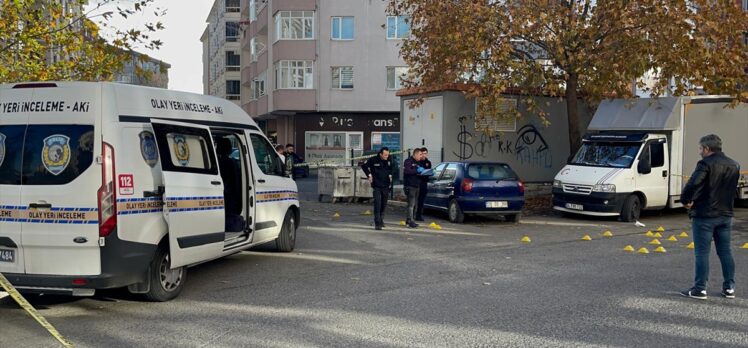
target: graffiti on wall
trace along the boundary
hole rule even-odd
[[[457,136],[458,149],[452,153],[460,160],[468,160],[474,157],[483,158],[489,157],[493,154],[499,154],[499,158],[513,157],[523,165],[542,168],[551,168],[553,163],[551,150],[548,143],[537,128],[531,124],[525,124],[515,133],[500,133],[491,135],[483,133],[476,137],[468,129],[468,125],[473,116],[463,116],[458,119],[459,123],[459,132]]]

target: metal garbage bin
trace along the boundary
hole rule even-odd
[[[364,172],[360,167],[354,167],[355,183],[355,195],[356,199],[362,198],[365,199],[369,199],[373,198],[373,190],[367,176]]]
[[[318,192],[319,196],[318,200],[321,202],[325,196],[331,197],[332,204],[338,200],[341,199],[353,200],[355,195],[354,172],[354,167],[322,167],[318,169]]]

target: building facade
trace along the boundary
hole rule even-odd
[[[405,63],[399,56],[399,44],[410,33],[406,17],[386,15],[386,1],[316,0],[242,0],[242,16],[248,25],[243,27],[242,52],[242,106],[263,128],[268,136],[278,143],[294,143],[297,151],[308,161],[346,163],[354,155],[389,145],[397,150],[400,142],[399,100],[395,94],[408,70]]]
[[[140,53],[133,51],[129,53],[130,57],[124,64],[122,70],[114,76],[113,81],[121,83],[162,88],[167,89],[169,80],[168,77],[168,71],[171,67],[169,64]]]
[[[215,0],[206,21],[207,25],[201,39],[203,46],[203,78],[204,94],[212,95],[231,100],[240,106],[241,84],[240,78],[241,48],[240,0]]]

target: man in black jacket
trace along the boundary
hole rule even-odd
[[[698,162],[695,170],[683,190],[681,196],[681,201],[689,210],[689,214],[692,219],[692,231],[695,250],[695,279],[693,288],[680,292],[684,296],[697,299],[707,299],[706,289],[709,271],[709,257],[711,242],[713,238],[722,269],[723,277],[722,296],[728,298],[735,298],[734,270],[735,266],[730,246],[733,207],[739,175],[739,164],[725,155],[722,151],[722,140],[716,135],[710,134],[701,138],[699,142],[699,148],[702,159]]]
[[[403,184],[405,193],[407,197],[407,212],[406,225],[411,228],[415,228],[419,226],[414,220],[415,212],[417,208],[418,202],[419,189],[421,184],[421,179],[418,174],[422,173],[425,170],[419,165],[419,161],[422,159],[420,147],[413,150],[412,156],[405,160],[403,168],[404,180]]]
[[[367,176],[370,183],[373,189],[374,207],[374,221],[376,230],[381,230],[384,226],[383,217],[387,202],[392,179],[392,168],[391,159],[389,159],[389,149],[386,147],[382,147],[376,156],[369,158],[363,166],[362,164],[362,169]]]
[[[419,175],[420,182],[415,219],[417,221],[424,221],[422,216],[426,197],[428,189],[428,182],[431,175]],[[428,150],[425,146],[419,150],[421,150],[421,159],[418,163],[424,170],[428,170],[432,169],[432,164],[428,158]]]

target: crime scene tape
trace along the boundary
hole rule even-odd
[[[317,168],[327,166],[339,166],[341,162],[337,161],[316,161],[314,162],[308,162],[296,164],[295,163],[294,167],[302,167]],[[368,155],[359,156],[351,158],[345,160],[348,162],[363,159],[367,159],[375,156],[378,154],[372,154]],[[400,154],[407,153],[407,151],[392,151],[389,155],[396,155]]]
[[[57,340],[64,347],[73,347],[72,343],[66,339],[42,316],[35,309],[12,285],[4,275],[0,272],[0,287],[4,288],[11,298],[16,301],[21,308],[22,308]]]

